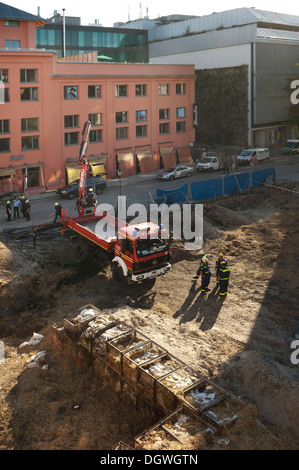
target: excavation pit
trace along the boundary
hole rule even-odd
[[[245,408],[245,403],[240,400],[236,397],[229,395],[222,400],[214,404],[210,407],[203,411],[203,415],[216,425],[222,427],[228,427],[232,425],[239,417],[239,413]]]
[[[82,333],[87,327],[90,321],[95,319],[101,312],[94,306],[89,304],[82,307],[75,312],[68,315],[63,319],[63,324],[66,332],[70,338],[76,341]]]
[[[113,317],[109,315],[99,315],[88,323],[86,329],[81,334],[79,338],[78,343],[85,347],[90,353],[92,350],[92,345],[95,339],[105,331],[117,325],[117,323]]]
[[[150,428],[136,437],[135,449],[164,449],[189,449],[206,448],[211,437],[223,427],[234,422],[239,411],[246,405],[209,380],[203,377],[149,338],[123,322],[117,320],[110,314],[98,311],[90,304],[73,315],[71,323],[69,315],[62,325],[52,325],[52,342],[63,352],[75,360],[76,365],[89,374],[124,406],[131,404],[144,426]],[[88,319],[83,318],[87,311],[88,316],[96,311],[96,316]],[[75,322],[83,311],[81,318],[82,326]]]
[[[174,409],[182,403],[184,398],[184,390],[203,379],[203,377],[185,365],[185,366],[179,369],[174,371],[166,376],[159,379],[156,384],[156,405],[158,409],[165,413],[169,412],[170,409]]]
[[[184,400],[189,406],[195,410],[202,411],[202,412],[216,403],[220,401],[225,399],[228,395],[226,391],[206,379],[205,379],[190,387],[184,391]]]
[[[148,342],[138,347],[133,350],[126,352],[123,357],[123,376],[126,377],[126,381],[134,387],[137,388],[137,384],[139,380],[140,367],[153,360],[167,354],[167,351],[154,342],[149,340]]]
[[[137,387],[140,392],[150,403],[155,404],[156,402],[156,385],[157,381],[165,376],[178,369],[183,367],[183,363],[174,357],[167,353],[148,362],[140,366],[139,371],[138,383]]]
[[[146,431],[135,437],[135,449],[138,450],[161,450],[166,449],[170,450],[175,449],[193,449],[206,447],[214,434],[217,434],[217,430],[201,417],[183,405],[161,420]]]

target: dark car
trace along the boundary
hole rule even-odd
[[[69,185],[59,189],[56,192],[60,197],[69,199],[73,199],[77,197],[78,197],[79,179],[78,179],[69,184]],[[102,194],[104,190],[105,188],[106,190],[106,182],[103,178],[99,177],[95,177],[93,178],[89,178],[87,181],[87,191],[91,188],[94,190],[97,195]]]

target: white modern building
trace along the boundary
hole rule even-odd
[[[285,90],[288,78],[299,79],[299,67],[295,67],[299,60],[299,16],[259,10],[254,8],[240,8],[204,16],[181,20],[174,15],[154,20],[138,20],[124,25],[127,27],[142,28],[142,24],[148,29],[150,62],[157,64],[194,64],[198,80],[196,86],[201,84],[210,97],[210,101],[216,110],[215,99],[212,95],[212,84],[208,81],[220,79],[223,72],[227,78],[242,70],[248,79],[236,81],[231,80],[231,91],[225,86],[222,96],[217,95],[220,102],[229,93],[236,97],[242,86],[244,93],[238,110],[246,113],[247,131],[247,146],[266,146],[278,144],[288,136],[297,136],[298,130],[289,128],[288,115],[291,93]],[[223,105],[213,117],[212,110],[207,110],[207,101],[203,102],[198,88],[196,92],[199,109],[199,127],[207,118],[211,132],[211,136],[217,132],[217,121],[225,134],[225,120],[230,127],[234,127],[232,115],[237,113],[233,107],[230,115],[224,99]],[[239,141],[244,140],[245,129],[238,131]],[[227,132],[228,139],[234,139],[232,132]]]

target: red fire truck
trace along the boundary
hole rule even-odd
[[[82,133],[82,140],[79,153],[80,175],[78,197],[78,216],[69,218],[67,209],[62,210],[61,219],[61,234],[76,240],[76,251],[78,260],[83,260],[91,248],[105,252],[108,256],[112,263],[112,270],[114,279],[119,282],[137,283],[158,277],[168,272],[171,266],[169,262],[171,254],[170,237],[162,225],[156,225],[151,222],[131,224],[112,216],[106,212],[88,209],[89,205],[86,184],[89,171],[89,165],[86,153],[91,126],[90,122],[86,120]],[[49,229],[53,224],[34,227],[33,234],[34,247],[36,244],[36,236],[38,232]]]
[[[74,217],[63,216],[62,221],[63,232],[70,235],[75,233],[79,240],[79,246],[83,253],[88,245],[94,248],[99,248],[105,251],[112,263],[112,270],[114,279],[119,282],[138,283],[146,280],[153,279],[168,272],[171,266],[169,262],[171,255],[170,239],[162,225],[158,226],[150,222],[129,225],[105,212],[99,213],[95,212],[90,214]]]

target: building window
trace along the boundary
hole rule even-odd
[[[146,137],[147,135],[147,125],[140,125],[136,126],[136,137]]]
[[[29,136],[25,137],[22,137],[22,150],[29,150],[38,149],[39,147],[39,137],[37,136]]]
[[[118,97],[126,97],[127,95],[127,85],[116,85],[115,88],[115,96]]]
[[[10,150],[10,139],[8,138],[0,138],[0,152],[9,152]]]
[[[186,87],[184,83],[182,84],[176,84],[176,94],[179,95],[181,94],[185,94]]]
[[[145,110],[139,110],[141,111],[136,111],[136,122],[142,122],[147,121],[147,111]]]
[[[21,93],[21,101],[37,101],[38,99],[38,88],[33,88],[27,87],[29,88],[22,88],[20,89]]]
[[[5,23],[5,26],[19,27],[19,20],[5,20],[4,25]]]
[[[138,96],[146,96],[146,85],[144,84],[145,85],[140,84],[136,84],[135,87],[135,95]]]
[[[3,119],[5,120],[0,120],[0,134],[7,133],[9,133],[9,120],[7,119]]]
[[[164,96],[169,94],[169,85],[167,84],[159,84],[159,94],[160,96]]]
[[[119,140],[128,139],[128,127],[124,127],[120,128],[116,128],[116,140]]]
[[[128,112],[116,112],[116,123],[127,123],[128,121]]]
[[[88,98],[100,98],[101,96],[101,87],[100,85],[96,85],[94,86],[88,86]]]
[[[181,108],[176,108],[176,118],[185,118],[185,108],[183,107]]]
[[[165,134],[169,134],[169,123],[160,123],[159,126],[159,133],[160,135]]]
[[[64,86],[64,99],[78,99],[78,86]]]
[[[20,80],[22,83],[37,82],[37,70],[35,69],[21,69],[20,72]]]
[[[39,123],[39,122],[38,118],[22,118],[21,121],[21,131],[23,132],[27,132],[38,131]]]
[[[65,133],[65,146],[73,145],[77,145],[79,142],[79,133],[77,132],[68,132],[70,133]]]
[[[8,83],[8,69],[0,69],[0,81],[5,82],[3,83]]]
[[[3,96],[3,92],[2,90],[0,96],[1,100],[0,103],[2,103],[4,98],[4,102],[7,103],[5,102],[10,102],[9,88],[4,88],[4,94]]]
[[[96,129],[98,130],[91,130],[90,133],[89,139],[90,143],[101,142],[102,142],[102,130],[100,129]]]
[[[70,128],[79,127],[79,115],[66,115],[68,116],[64,116],[64,127],[66,128]]]
[[[184,121],[180,121],[176,123],[176,132],[185,132],[186,130],[186,122]]]
[[[88,116],[88,119],[91,123],[92,126],[102,125],[102,113],[97,113],[93,114],[89,114]]]
[[[21,43],[20,40],[5,40],[5,48],[12,49],[19,49],[21,47]]]
[[[169,119],[169,109],[160,109],[159,112],[159,120],[162,120]]]

